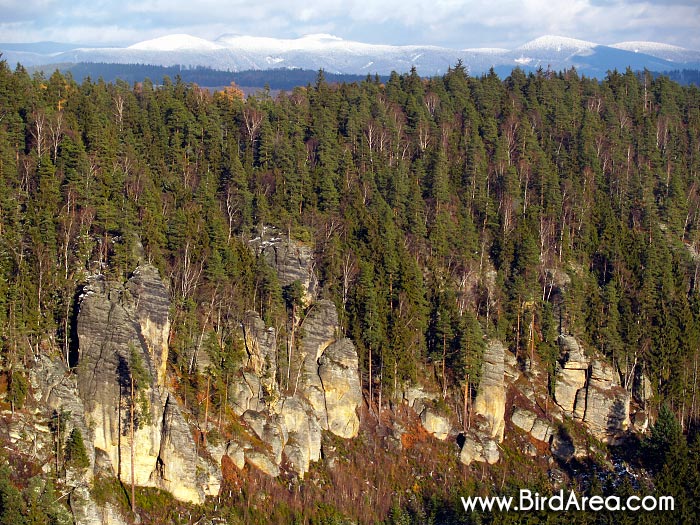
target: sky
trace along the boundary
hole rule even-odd
[[[378,44],[404,45],[409,44],[433,45],[461,49],[473,47],[498,47],[513,48],[540,36],[551,34],[610,44],[625,41],[655,41],[700,50],[700,0],[323,0],[69,0],[0,0],[0,43],[51,41],[95,45],[128,45],[144,40],[175,33],[184,33],[212,40],[224,34],[234,34],[286,38],[294,38],[312,33],[327,33],[346,39]]]

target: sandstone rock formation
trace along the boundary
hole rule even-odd
[[[440,440],[446,440],[451,430],[451,427],[449,419],[430,408],[425,407],[420,415],[421,422],[426,431]]]
[[[314,271],[313,247],[309,244],[294,240],[273,227],[264,226],[260,236],[251,241],[251,245],[264,257],[266,261],[276,272],[281,286],[289,286],[297,280],[301,285],[304,292],[303,301],[308,306],[315,298],[318,284],[316,275]]]
[[[554,434],[555,428],[544,419],[538,417],[535,413],[525,409],[520,408],[516,408],[512,414],[511,419],[514,425],[528,433],[536,440],[548,443]]]
[[[505,366],[505,357],[506,349],[502,342],[493,340],[488,343],[483,357],[482,372],[477,395],[474,404],[474,412],[485,420],[486,424],[484,430],[490,437],[500,443],[503,439],[505,426],[504,422],[505,410],[506,389],[504,380]]]
[[[555,390],[555,399],[566,415],[582,421],[597,439],[612,443],[630,427],[630,394],[619,386],[614,369],[604,360],[597,358],[590,359],[584,354],[582,346],[573,336],[560,336],[560,340],[564,363],[557,376]]]
[[[344,338],[330,345],[319,358],[318,375],[321,381],[324,395],[327,427],[332,433],[344,438],[353,438],[359,433],[359,419],[356,411],[362,401],[360,380],[358,372],[358,357],[355,348],[350,339]]]
[[[351,438],[357,435],[359,428],[359,419],[356,411],[362,401],[357,352],[350,339],[339,337],[338,316],[333,302],[322,300],[311,305],[299,329],[302,334],[300,345],[293,350],[290,374],[290,395],[285,395],[275,379],[281,374],[276,368],[274,332],[266,328],[256,313],[246,313],[244,328],[247,359],[229,389],[231,403],[252,436],[264,445],[264,450],[251,444],[249,437],[241,436],[229,444],[226,453],[237,466],[242,467],[246,462],[270,475],[278,475],[285,457],[290,469],[302,476],[308,471],[311,463],[321,458],[321,430],[327,430],[343,438]]]
[[[101,276],[94,277],[83,290],[77,322],[78,343],[77,386],[84,410],[89,445],[124,483],[131,483],[131,452],[133,447],[133,467],[135,484],[146,486],[155,486],[170,491],[179,499],[201,503],[206,495],[201,480],[196,478],[199,462],[191,432],[174,398],[168,394],[165,384],[165,368],[170,325],[168,320],[169,300],[168,292],[154,267],[141,265],[124,286],[108,282]],[[139,368],[143,368],[143,376],[134,400],[131,394],[131,376]],[[130,437],[132,400],[135,413],[134,444]]]
[[[573,417],[577,399],[577,395],[586,384],[586,374],[589,366],[589,362],[581,346],[573,336],[567,335],[562,335],[559,339],[562,355],[563,353],[563,365],[557,376],[555,388],[555,400],[567,416]]]

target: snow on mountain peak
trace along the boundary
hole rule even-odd
[[[528,42],[517,48],[518,51],[555,51],[559,52],[564,51],[579,51],[590,50],[598,46],[598,44],[583,40],[573,38],[551,35],[545,35]]]
[[[185,34],[173,34],[137,43],[128,47],[128,49],[151,51],[169,51],[190,50],[205,51],[221,49],[222,46],[204,39]]]
[[[642,53],[659,58],[675,62],[689,62],[700,61],[700,52],[691,50],[678,46],[662,43],[643,41],[629,41],[610,45],[609,47],[636,53]]]

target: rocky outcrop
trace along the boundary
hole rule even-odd
[[[613,442],[630,427],[630,394],[620,386],[613,367],[600,358],[587,358],[579,342],[572,336],[561,336],[560,340],[563,356],[563,365],[557,376],[555,390],[555,400],[566,415],[582,421],[596,438],[609,443]]]
[[[523,430],[532,436],[536,440],[548,443],[554,434],[555,428],[545,420],[538,417],[535,413],[525,409],[520,408],[516,408],[511,416],[511,420],[515,426]]]
[[[604,361],[596,359],[591,362],[590,375],[587,385],[583,421],[589,429],[598,439],[612,443],[629,428],[630,396],[626,390],[618,386],[614,376],[613,368]]]
[[[421,423],[425,430],[440,440],[446,440],[451,431],[451,425],[449,419],[430,408],[427,407],[423,409],[420,415]]]
[[[170,330],[169,310],[170,306],[169,296],[156,268],[150,265],[144,265],[136,268],[131,278],[125,286],[125,298],[134,300],[133,304],[128,304],[133,319],[138,324],[141,341],[147,351],[156,374],[156,383],[161,386],[165,384],[165,378],[168,353],[168,341]]]
[[[301,398],[297,397],[287,397],[281,402],[280,411],[284,425],[287,430],[288,439],[284,452],[290,464],[291,469],[302,476],[309,470],[310,463],[321,459],[321,428],[317,418],[313,416],[310,405]]]
[[[484,423],[481,428],[491,438],[500,443],[503,439],[505,426],[504,421],[505,412],[506,390],[504,379],[505,367],[505,353],[507,352],[503,343],[497,340],[493,340],[488,343],[483,357],[482,372],[477,395],[473,407],[475,413],[483,419]]]
[[[485,462],[491,464],[497,462],[500,456],[498,444],[503,441],[505,429],[505,419],[506,385],[505,381],[506,369],[514,376],[519,375],[515,369],[515,365],[507,357],[508,352],[502,342],[497,340],[490,340],[487,345],[483,358],[480,381],[476,398],[473,407],[473,411],[476,416],[475,428],[465,434],[460,454],[460,462],[469,465],[472,461]]]
[[[229,398],[235,411],[249,432],[228,444],[226,455],[240,468],[247,463],[270,475],[278,475],[285,460],[289,469],[302,476],[308,471],[311,463],[321,458],[321,430],[327,430],[343,438],[351,438],[357,435],[359,428],[357,409],[362,401],[357,352],[350,339],[339,337],[338,316],[334,304],[329,301],[319,301],[310,307],[298,331],[301,335],[299,347],[292,353],[290,380],[294,394],[285,396],[276,382],[279,372],[276,368],[274,331],[267,329],[256,314],[248,313],[244,322],[245,343],[248,357],[229,389]]]
[[[575,408],[577,404],[577,396],[586,384],[586,375],[589,365],[589,361],[584,352],[582,347],[574,337],[569,335],[562,335],[559,339],[561,350],[563,357],[563,364],[557,375],[555,387],[555,401],[562,409],[565,415],[573,418]]]
[[[198,458],[193,437],[176,401],[172,396],[168,394],[163,411],[161,440],[155,467],[151,474],[151,483],[171,492],[175,498],[187,501],[202,501],[203,491],[197,479]]]
[[[163,488],[182,500],[201,503],[206,493],[198,472],[209,470],[201,466],[190,430],[175,399],[168,393],[165,383],[165,371],[170,324],[168,320],[169,300],[168,292],[154,267],[146,265],[136,269],[131,279],[125,285],[109,282],[102,276],[94,277],[84,289],[80,301],[77,322],[78,345],[77,388],[84,411],[89,447],[100,460],[101,467],[109,469],[125,483],[132,482],[132,448],[134,480],[137,485]],[[134,414],[133,444],[130,436],[132,409]]]
[[[356,411],[362,401],[360,380],[358,372],[358,357],[355,348],[350,339],[344,338],[332,344],[326,349],[318,360],[318,375],[321,381],[324,395],[327,427],[332,433],[344,438],[353,438],[359,433],[359,419]]]
[[[250,241],[251,246],[257,251],[276,272],[279,281],[282,287],[292,285],[296,280],[300,283],[304,292],[303,301],[307,306],[315,299],[318,283],[314,270],[313,249],[312,245],[292,239],[274,227],[266,226],[262,228],[261,235]]]
[[[497,443],[487,435],[477,432],[465,435],[460,454],[459,459],[462,464],[469,465],[475,461],[483,463],[494,464],[500,459],[500,452]]]
[[[267,328],[257,312],[247,311],[242,325],[247,359],[246,368],[251,371],[258,378],[261,385],[268,393],[277,389],[275,377],[277,369],[277,343],[275,329]]]

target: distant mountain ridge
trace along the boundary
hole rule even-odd
[[[487,48],[454,49],[436,46],[418,45],[391,46],[370,44],[346,40],[329,34],[313,34],[294,39],[286,39],[226,34],[213,41],[184,34],[173,34],[136,43],[127,47],[77,47],[67,50],[68,45],[55,43],[27,44],[0,44],[0,51],[9,64],[19,62],[28,67],[61,63],[106,63],[196,67],[203,66],[225,71],[262,70],[285,68],[290,69],[322,70],[340,74],[388,74],[393,71],[404,73],[414,67],[422,75],[441,74],[461,60],[471,74],[481,74],[493,67],[500,71],[518,66],[527,70],[540,68],[558,70],[574,67],[584,75],[601,78],[610,70],[623,70],[630,66],[633,70],[665,71],[700,68],[700,51],[655,42],[625,42],[607,45],[565,37],[548,35],[533,40],[513,49]]]

